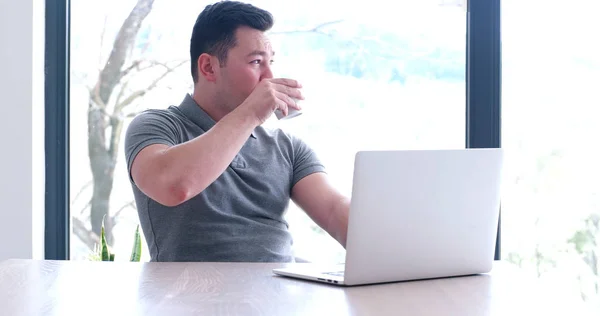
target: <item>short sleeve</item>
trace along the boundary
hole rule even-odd
[[[313,173],[322,172],[326,172],[325,168],[314,151],[303,141],[296,137],[292,137],[293,157],[293,170],[292,187],[299,181],[303,178]]]
[[[128,127],[125,137],[125,152],[129,178],[133,182],[131,175],[131,167],[135,158],[141,150],[150,145],[157,144],[162,144],[170,146],[176,145],[181,137],[175,120],[172,115],[166,110],[148,110],[141,113],[134,118]]]

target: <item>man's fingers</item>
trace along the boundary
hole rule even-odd
[[[301,89],[291,87],[284,85],[278,84],[274,84],[273,86],[275,91],[285,94],[290,97],[295,98],[300,100],[304,100],[304,98],[300,90]]]
[[[297,80],[286,78],[273,78],[275,79],[270,79],[270,82],[286,86],[293,88],[301,88],[302,86]]]
[[[282,116],[287,116],[288,111],[288,107],[287,107],[286,103],[280,100],[277,102],[277,106],[275,110],[273,111],[279,111],[284,115]]]
[[[284,93],[277,91],[276,92],[276,96],[282,103],[279,104],[279,108],[283,111],[283,106],[285,109],[285,113],[287,116],[287,111],[288,107],[298,109],[298,107],[295,102],[291,97]]]

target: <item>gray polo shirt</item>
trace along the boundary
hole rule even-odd
[[[292,238],[288,230],[288,223],[283,219],[290,201],[291,189],[301,178],[313,173],[326,171],[314,152],[301,140],[278,129],[271,130],[260,126],[255,129],[242,148],[221,176],[201,193],[186,202],[174,207],[167,207],[156,202],[140,191],[131,178],[131,165],[137,154],[145,147],[152,144],[165,144],[171,146],[189,141],[209,130],[216,123],[196,103],[190,95],[186,95],[182,103],[163,110],[147,110],[135,117],[127,129],[125,141],[125,154],[141,226],[151,255],[151,261],[235,261],[258,262],[289,262],[294,260],[292,249]]]

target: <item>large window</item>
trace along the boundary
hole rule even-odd
[[[334,184],[345,194],[350,195],[354,153],[363,149],[465,148],[465,98],[466,12],[460,1],[401,1],[388,10],[388,1],[370,1],[369,6],[338,0],[297,2],[264,0],[251,2],[274,13],[276,23],[270,34],[277,50],[275,76],[298,78],[305,87],[304,115],[289,121],[270,120],[266,125],[284,129],[301,137],[314,148],[326,166]],[[133,115],[146,108],[163,108],[179,103],[184,94],[192,91],[188,54],[190,33],[197,14],[211,1],[91,1],[73,0],[71,4],[70,167],[71,259],[85,259],[96,243],[101,223],[104,218],[109,240],[118,259],[127,259],[138,217],[124,161],[123,135]],[[339,262],[345,258],[343,249],[291,203],[287,216],[298,256],[313,261]],[[139,19],[140,29],[135,28],[128,18]],[[129,33],[118,33],[125,25]],[[154,2],[151,7],[139,5]],[[149,252],[144,248],[144,259]]]
[[[537,277],[550,287],[564,289],[565,299],[585,302],[588,307],[600,310],[600,150],[598,144],[600,133],[600,96],[597,91],[600,84],[600,43],[597,39],[600,22],[597,18],[600,5],[597,0],[576,0],[567,2],[534,0],[523,1],[504,0],[502,10],[503,66],[502,102],[503,106],[502,125],[502,143],[507,152],[506,177],[504,181],[502,243],[503,258]]]

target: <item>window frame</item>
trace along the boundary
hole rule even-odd
[[[70,44],[70,0],[46,0],[45,41],[45,167],[45,258],[55,260],[68,260],[70,256],[69,148],[69,106],[70,80],[69,76]],[[465,142],[466,148],[499,148],[501,144],[501,76],[500,0],[469,0],[467,4],[466,24],[467,28],[466,49],[466,123]],[[500,260],[501,228],[499,219],[494,260]]]
[[[46,0],[45,15],[45,156],[45,259],[52,260],[64,260],[70,258],[70,223],[69,200],[69,97],[70,91],[69,71],[70,33],[69,25],[70,15],[70,0]]]

